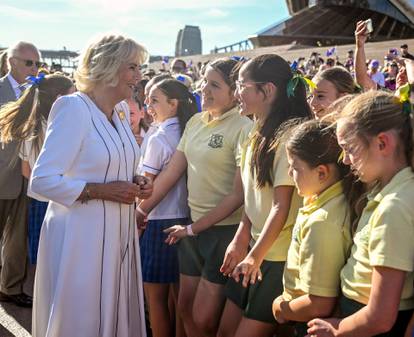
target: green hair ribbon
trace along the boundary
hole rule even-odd
[[[308,90],[316,88],[316,85],[309,79],[305,77],[298,73],[296,73],[289,81],[287,87],[287,95],[289,98],[294,96],[297,85],[301,82],[302,82],[307,89]]]
[[[412,112],[412,105],[409,99],[410,97],[411,88],[409,83],[405,84],[406,85],[401,86],[396,90],[395,95],[397,97],[399,101],[402,105],[402,112],[407,115],[409,116]]]

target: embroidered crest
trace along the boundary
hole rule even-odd
[[[224,136],[219,134],[212,134],[209,140],[208,146],[209,146],[212,148],[219,148],[223,147],[223,142]]]

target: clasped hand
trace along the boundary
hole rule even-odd
[[[127,204],[133,204],[137,198],[144,199],[150,197],[152,193],[152,182],[149,178],[141,176],[135,176],[133,182],[123,181],[115,181],[104,184],[107,192],[105,194],[107,195],[104,199]]]
[[[249,283],[253,284],[257,281],[262,281],[262,274],[260,269],[261,261],[259,261],[254,257],[248,254],[241,262],[237,264],[232,273],[232,277],[234,278],[236,282],[240,282],[240,276],[243,275],[243,279],[242,283],[243,287],[247,287]]]

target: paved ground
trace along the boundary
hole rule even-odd
[[[21,308],[9,303],[0,303],[0,337],[30,337],[31,327],[31,318],[32,310],[25,308]],[[32,267],[29,269],[27,281],[25,285],[25,292],[32,295],[33,284],[34,274],[34,268]]]

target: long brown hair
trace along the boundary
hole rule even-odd
[[[163,92],[167,97],[169,99],[178,99],[177,113],[177,117],[179,121],[181,134],[183,133],[187,122],[197,111],[197,104],[193,95],[189,91],[187,87],[181,82],[177,80],[173,79],[165,79],[158,83],[152,88],[156,88]]]
[[[23,94],[17,101],[11,102],[0,108],[0,141],[3,143],[18,142],[17,150],[19,151],[22,145],[25,140],[32,140],[32,150],[37,155],[40,151],[44,140],[43,127],[43,123],[47,120],[51,107],[59,95],[67,94],[69,90],[73,87],[73,82],[66,76],[59,74],[48,75],[37,84],[33,84],[30,88],[26,89]]]
[[[338,143],[335,130],[332,124],[316,120],[310,120],[296,126],[289,130],[289,136],[286,145],[286,149],[292,154],[296,156],[308,164],[312,169],[320,165],[334,164],[336,168],[342,183],[343,190],[351,211],[350,217],[351,223],[355,223],[360,214],[359,205],[361,197],[363,193],[363,184],[352,173],[349,166],[345,165],[341,160],[342,150]],[[354,230],[351,225],[351,232]]]
[[[272,170],[275,153],[281,134],[279,131],[281,125],[293,118],[311,118],[311,111],[306,99],[306,89],[301,80],[297,85],[293,96],[288,97],[287,92],[287,87],[289,82],[292,78],[293,74],[289,65],[282,57],[274,54],[266,54],[255,57],[244,64],[244,69],[251,80],[257,83],[257,90],[265,94],[263,89],[261,83],[273,83],[277,89],[277,94],[275,100],[273,101],[271,111],[254,136],[253,143],[253,153],[251,165],[251,170],[253,177],[256,172],[256,183],[257,187],[261,188],[268,184],[272,185]]]

